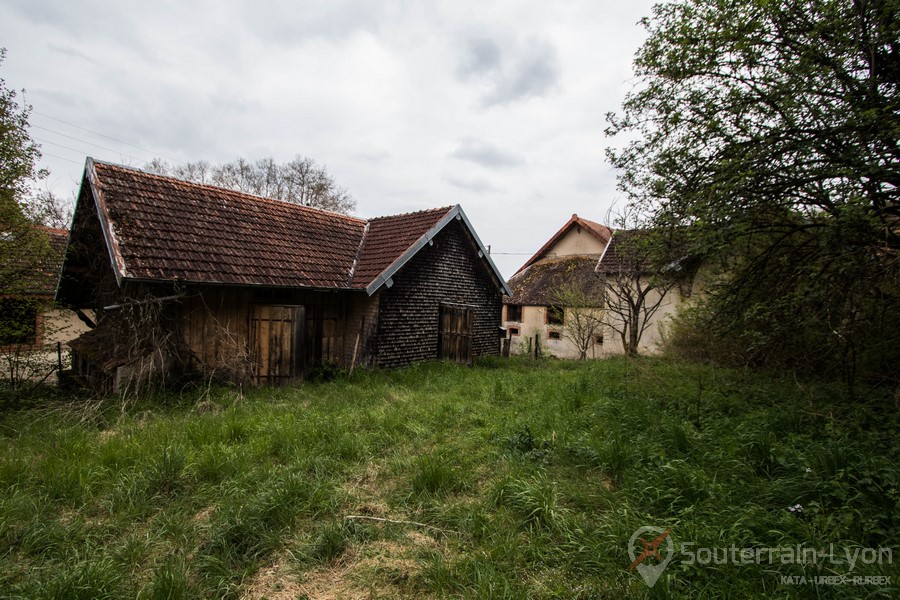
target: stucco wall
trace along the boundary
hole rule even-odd
[[[578,226],[573,227],[550,248],[547,250],[546,255],[560,257],[574,255],[584,255],[595,256],[599,259],[606,245],[589,232]]]
[[[547,308],[542,306],[522,306],[522,319],[516,322],[504,320],[504,326],[508,331],[510,327],[518,329],[519,334],[511,337],[511,353],[525,353],[534,344],[533,339],[536,334],[540,337],[541,348],[544,355],[551,355],[558,358],[573,359],[579,358],[580,353],[577,347],[566,334],[566,325],[551,325],[546,323]],[[608,353],[604,352],[607,341],[605,336],[602,344],[592,344],[587,354],[587,358],[598,358]],[[550,339],[551,331],[560,333],[561,340]],[[571,309],[567,309],[565,323],[571,323]],[[506,319],[506,307],[504,307],[504,319]],[[531,343],[527,338],[532,338]]]

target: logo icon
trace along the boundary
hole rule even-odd
[[[653,587],[673,557],[675,552],[674,541],[669,537],[672,527],[666,530],[656,527],[643,527],[634,532],[629,541],[628,553],[633,562],[626,570],[631,571],[636,569],[649,587]],[[648,564],[648,558],[656,558],[655,564]],[[665,542],[664,552],[660,552],[660,547]]]

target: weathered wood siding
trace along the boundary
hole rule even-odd
[[[438,358],[440,307],[442,302],[474,306],[474,328],[473,351],[475,356],[494,355],[499,353],[498,328],[500,324],[502,301],[500,286],[489,273],[488,268],[477,255],[477,248],[458,221],[446,227],[433,241],[433,245],[424,248],[393,277],[393,287],[381,289],[377,332],[376,365],[383,367],[396,367]]]
[[[350,297],[347,319],[345,329],[344,354],[342,363],[349,368],[355,361],[355,367],[375,365],[376,341],[378,322],[379,292],[369,298],[364,292]]]
[[[349,365],[359,335],[357,365],[371,362],[372,337],[377,319],[377,299],[368,299],[364,292],[319,292],[296,290],[203,287],[188,290],[184,299],[175,304],[182,337],[192,356],[190,368],[209,374],[214,370],[223,376],[239,379],[251,379],[253,356],[251,344],[251,316],[257,306],[295,305],[305,307],[305,347],[303,352],[307,369],[323,364]]]

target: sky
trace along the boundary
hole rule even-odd
[[[624,203],[604,150],[619,141],[605,137],[606,113],[619,110],[627,92],[636,85],[631,60],[646,36],[638,20],[651,14],[652,0],[470,1],[273,0],[267,1],[128,2],[101,0],[0,0],[0,46],[8,50],[0,75],[11,89],[25,89],[25,101],[33,107],[30,135],[41,145],[49,177],[41,184],[66,199],[75,197],[87,156],[140,168],[156,156],[173,164],[190,161],[228,162],[237,158],[289,160],[298,155],[314,158],[358,201],[357,215],[365,218],[461,204],[504,276],[509,277],[574,214],[604,223],[610,208]]]

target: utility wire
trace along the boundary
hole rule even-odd
[[[151,154],[179,164],[184,164],[183,161],[178,160],[159,154],[152,150],[131,144],[122,140],[80,126],[75,124],[49,115],[38,111],[33,111],[33,113],[76,128],[93,134],[125,145]]]
[[[52,145],[68,150],[76,152],[80,154],[84,152],[80,149],[75,148],[54,142],[35,137],[32,139],[34,139],[42,144],[48,144]]]
[[[82,139],[67,135],[60,132],[36,125],[32,125],[31,128],[39,129],[85,144],[124,156],[132,159],[136,161],[147,162],[146,159],[142,159],[129,154],[125,154],[120,151],[93,143]],[[45,143],[59,145],[46,140],[40,140],[40,138],[34,138]]]
[[[47,156],[66,161],[78,165],[83,165],[83,163],[78,161],[63,157],[50,153],[41,151],[42,157]]]

